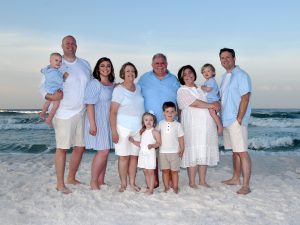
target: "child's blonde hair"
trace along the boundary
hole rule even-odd
[[[207,63],[203,65],[201,69],[201,73],[203,74],[205,68],[210,68],[214,74],[213,73],[213,77],[215,77],[215,67],[211,64]]]
[[[62,58],[62,55],[61,54],[57,52],[54,52],[50,54],[50,58],[53,56],[57,56]]]

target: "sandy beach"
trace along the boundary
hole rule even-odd
[[[248,196],[236,195],[237,186],[226,186],[219,181],[231,177],[231,154],[221,155],[221,161],[217,167],[209,168],[207,181],[213,188],[203,188],[193,189],[189,188],[186,170],[181,170],[180,177],[180,191],[178,195],[172,192],[164,193],[161,185],[151,197],[143,193],[145,189],[144,177],[142,171],[138,170],[137,183],[143,188],[139,194],[129,189],[122,193],[118,193],[118,180],[116,158],[110,154],[106,178],[107,186],[102,187],[101,191],[91,191],[88,185],[68,186],[74,193],[65,196],[55,190],[55,174],[52,154],[0,154],[0,175],[1,179],[0,194],[0,224],[6,225],[21,224],[144,224],[256,224],[300,224],[300,155],[266,155],[252,154],[253,172],[251,182],[252,191]],[[85,154],[79,170],[78,177],[84,183],[89,184],[92,154]]]

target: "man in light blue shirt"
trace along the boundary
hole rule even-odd
[[[153,70],[147,72],[141,76],[138,82],[141,88],[143,97],[144,97],[145,111],[153,113],[157,118],[158,123],[164,119],[162,106],[164,102],[172,102],[176,103],[177,91],[180,86],[180,84],[177,78],[167,70],[167,65],[168,65],[166,56],[161,53],[157,53],[152,58],[152,66]],[[155,183],[155,187],[158,187],[159,184],[158,179],[158,169],[156,169],[155,174],[156,174]]]
[[[142,75],[138,82],[141,87],[145,103],[145,112],[153,112],[157,118],[158,122],[164,119],[163,114],[162,106],[164,102],[171,101],[176,103],[177,90],[181,86],[177,78],[167,70],[167,65],[168,65],[166,56],[160,53],[157,54],[152,57],[152,68],[154,69]]]
[[[247,126],[249,122],[251,111],[250,99],[251,91],[251,81],[249,75],[238,66],[235,65],[235,53],[233,49],[225,48],[220,50],[219,56],[222,66],[226,69],[226,73],[222,76],[222,80],[220,88],[221,100],[222,106],[221,111],[221,115],[224,128],[223,134],[224,140],[224,145],[225,149],[232,149],[233,153],[233,175],[231,179],[222,182],[229,185],[239,185],[241,172],[243,176],[243,183],[241,188],[236,192],[239,194],[247,194],[251,192],[249,182],[250,184],[251,168],[251,160],[247,151],[248,147],[247,141],[248,137]]]

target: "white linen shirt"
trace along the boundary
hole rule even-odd
[[[177,121],[169,122],[165,120],[161,120],[159,124],[157,129],[160,131],[161,136],[161,140],[162,142],[160,147],[159,150],[160,153],[177,153],[180,149],[178,138],[184,136],[184,132],[181,124]]]

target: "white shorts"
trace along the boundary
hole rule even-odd
[[[223,131],[224,148],[227,149],[232,149],[233,152],[247,152],[248,150],[248,134],[247,127],[245,126],[240,125],[237,120],[235,122],[228,127],[225,127]]]
[[[61,119],[54,117],[53,120],[53,126],[55,131],[56,147],[62,149],[68,149],[73,146],[82,147],[86,146],[85,145],[84,138],[84,113],[79,113],[75,115],[68,119]]]
[[[141,140],[140,139],[139,131],[132,132],[132,131],[126,128],[121,126],[117,126],[117,131],[119,136],[119,140],[117,144],[114,144],[115,150],[115,154],[119,156],[130,156],[128,155],[138,156],[139,154],[139,147],[138,147],[130,142],[128,141],[129,136],[131,136],[137,141]]]

